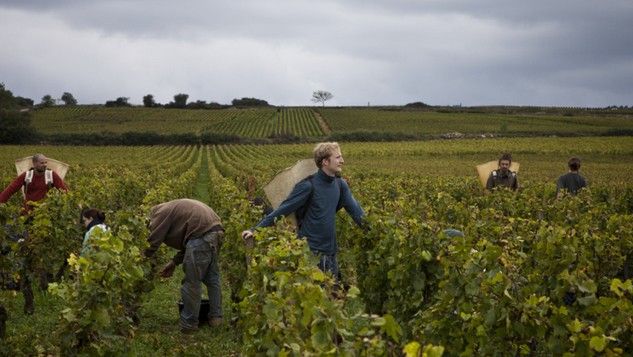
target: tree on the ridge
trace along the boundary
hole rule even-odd
[[[152,94],[148,94],[143,97],[143,103],[145,107],[152,107],[156,106],[156,103]]]
[[[64,103],[66,106],[70,106],[77,105],[77,101],[72,94],[68,92],[64,92],[61,97],[61,99]]]
[[[184,108],[186,107],[188,96],[189,98],[188,94],[180,93],[175,95],[174,96],[174,107],[179,108]]]
[[[50,107],[55,105],[55,99],[53,99],[51,95],[47,94],[48,95],[43,96],[41,100],[40,106],[43,107]]]
[[[316,103],[322,103],[323,108],[324,107],[324,103],[329,100],[333,98],[333,96],[330,92],[321,90],[316,90],[318,91],[313,92],[312,98],[311,100]]]

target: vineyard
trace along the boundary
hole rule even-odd
[[[0,147],[0,183],[4,188],[15,176],[13,160],[39,152],[69,163],[68,194],[53,193],[34,210],[28,239],[20,244],[11,238],[27,230],[25,220],[17,215],[21,203],[18,195],[0,206],[0,245],[12,250],[0,257],[3,285],[22,274],[33,274],[36,314],[29,316],[22,313],[23,295],[0,289],[1,302],[9,312],[5,339],[0,340],[0,354],[25,355],[362,355],[366,356],[515,355],[630,355],[633,350],[633,149],[631,137],[594,137],[586,138],[517,138],[444,141],[342,144],[345,179],[367,215],[367,230],[359,229],[344,212],[339,212],[337,227],[344,292],[334,288],[332,278],[320,272],[305,242],[296,238],[285,220],[256,234],[253,248],[245,247],[239,234],[262,218],[262,208],[252,202],[263,195],[262,187],[281,169],[311,155],[311,144],[117,147],[9,146]],[[180,336],[177,329],[180,273],[166,281],[155,276],[155,264],[160,267],[173,252],[162,246],[157,263],[141,258],[148,234],[146,224],[149,208],[157,203],[186,196],[206,202],[222,217],[227,235],[220,255],[225,325],[216,330],[202,328],[192,336]],[[217,111],[217,117],[196,117],[172,130],[223,131],[254,137],[277,135],[323,136],[324,128],[311,109],[284,108],[247,112]],[[499,191],[486,195],[475,176],[474,165],[491,160],[508,150],[521,165],[519,192]],[[98,236],[96,252],[79,256],[82,234],[78,219],[81,206],[104,209],[111,232]],[[566,171],[566,160],[571,155],[581,156],[589,187],[577,196],[556,197],[555,179]],[[36,271],[57,271],[65,260],[69,266],[46,291],[37,288]],[[320,114],[334,132],[354,115],[341,110],[327,109]],[[48,129],[68,119],[54,119],[56,108],[48,110]],[[449,227],[464,232],[462,237],[445,233]],[[171,125],[167,116],[156,130]],[[147,120],[139,120],[139,128],[146,131]],[[163,112],[177,116],[177,109]],[[106,112],[94,111],[95,119]],[[97,130],[98,125],[80,130]]]
[[[135,132],[154,132],[160,134],[179,134],[188,133],[203,134],[207,133],[231,135],[248,138],[264,138],[283,135],[290,135],[300,137],[318,137],[324,134],[312,110],[308,108],[227,109],[223,110],[202,110],[143,108],[138,107],[122,108],[113,108],[79,106],[70,108],[48,108],[34,112],[33,121],[35,128],[40,132],[46,134],[57,134],[61,133],[76,134],[112,132],[112,133]]]
[[[554,133],[561,135],[602,135],[624,130],[633,130],[633,123],[628,115],[593,115],[578,113],[568,116],[563,113],[556,115],[549,113],[502,114],[496,113],[465,113],[457,112],[391,110],[361,109],[342,108],[338,109],[328,108],[319,111],[328,122],[333,131],[339,133],[361,131],[395,133],[422,136],[430,136],[452,132],[467,134],[537,135],[550,135]]]
[[[578,111],[573,113],[532,112],[507,114],[495,113],[477,113],[405,110],[401,108],[382,109],[378,108],[335,108],[315,109],[304,107],[294,107],[205,110],[151,108],[134,107],[122,108],[108,108],[96,106],[77,106],[46,108],[34,111],[32,117],[33,125],[38,132],[45,135],[64,134],[138,133],[216,135],[229,135],[241,138],[252,139],[293,137],[307,139],[322,138],[332,135],[344,138],[350,135],[362,138],[362,134],[373,133],[381,138],[392,136],[396,139],[434,138],[450,133],[457,132],[467,136],[548,136],[554,134],[561,136],[596,135],[631,135],[633,124],[630,114],[613,114],[606,112],[595,113]]]

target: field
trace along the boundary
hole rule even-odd
[[[303,241],[295,239],[285,222],[258,234],[254,250],[244,248],[238,233],[259,221],[262,209],[251,204],[253,197],[262,196],[262,186],[279,170],[310,155],[312,144],[118,147],[8,146],[0,147],[0,184],[5,185],[14,177],[13,159],[41,152],[70,164],[67,194],[54,194],[35,212],[28,252],[34,269],[56,270],[62,261],[79,251],[82,232],[77,220],[80,205],[104,208],[114,233],[99,241],[100,255],[72,259],[63,279],[45,293],[34,284],[37,311],[32,317],[22,314],[22,294],[0,290],[0,296],[10,315],[0,353],[56,355],[77,354],[198,355],[317,354],[398,355],[406,353],[491,355],[505,351],[509,354],[628,354],[633,347],[633,289],[631,283],[633,248],[633,140],[629,137],[547,138],[510,138],[380,143],[343,143],[344,173],[356,198],[367,213],[368,232],[356,227],[344,213],[339,213],[338,230],[343,281],[351,287],[344,295],[333,293],[330,279],[319,273]],[[215,331],[205,327],[192,336],[179,336],[176,311],[181,273],[166,281],[153,277],[149,264],[139,256],[148,233],[143,222],[151,205],[178,197],[193,197],[210,204],[222,217],[227,233],[221,257],[222,264],[225,325]],[[495,159],[502,151],[510,151],[521,164],[519,192],[484,193],[474,175],[475,164]],[[565,162],[570,155],[580,155],[590,188],[576,197],[555,198],[555,178],[566,171]],[[14,197],[7,205],[0,205],[0,216],[6,228],[19,231],[22,222],[14,219],[21,199]],[[22,250],[15,247],[14,253],[0,258],[0,267],[14,272]],[[133,323],[123,307],[136,304],[140,323]],[[449,238],[441,232],[448,227],[464,231],[465,238]],[[174,253],[163,247],[160,253],[161,265]],[[2,244],[11,244],[5,234],[0,239]]]
[[[208,133],[234,135],[249,138],[264,138],[277,135],[288,134],[305,137],[324,136],[320,125],[310,108],[288,108],[200,110],[146,108],[109,108],[84,106],[69,108],[51,108],[35,111],[33,118],[34,127],[43,134],[77,134],[110,132],[114,133],[133,132],[154,132],[160,134],[181,134],[186,133],[203,134]]]
[[[309,140],[334,136],[342,139],[351,136],[352,140],[416,139],[435,138],[448,133],[458,132],[468,137],[485,136],[578,136],[631,135],[633,128],[632,115],[599,111],[595,112],[576,110],[567,112],[549,111],[524,111],[505,113],[490,111],[468,113],[455,110],[409,110],[401,108],[328,108],[292,107],[249,109],[195,110],[151,108],[110,108],[86,106],[46,108],[34,111],[32,122],[36,130],[44,135],[61,134],[140,133],[175,134],[214,134],[231,135],[248,140],[289,136]]]
[[[609,115],[597,115],[585,114],[581,112],[574,115],[555,114],[540,112],[511,114],[422,111],[359,109],[326,109],[321,111],[334,132],[348,132],[360,130],[379,132],[389,132],[405,134],[430,135],[444,134],[450,132],[458,132],[466,134],[480,134],[533,135],[537,134],[550,135],[555,133],[561,135],[590,135],[603,134],[613,130],[633,129],[633,122],[629,116]]]

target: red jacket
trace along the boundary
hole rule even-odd
[[[27,186],[25,196],[24,206],[23,207],[25,212],[27,212],[32,208],[26,203],[30,201],[36,202],[45,198],[49,189],[45,181],[45,175],[43,174],[34,173],[31,183]],[[12,196],[15,193],[23,187],[26,175],[26,172],[21,174],[0,193],[0,203],[6,203]],[[52,172],[53,178],[53,187],[64,191],[68,190],[63,180],[54,171]]]

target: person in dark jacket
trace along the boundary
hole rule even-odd
[[[298,237],[306,238],[311,251],[319,256],[319,267],[322,271],[331,273],[335,278],[339,279],[339,270],[336,257],[338,249],[336,238],[335,218],[338,209],[344,208],[357,224],[361,226],[364,213],[358,202],[354,198],[346,181],[340,177],[344,160],[338,143],[332,142],[318,143],[313,152],[318,171],[311,178],[303,180],[296,184],[289,196],[281,203],[279,207],[269,214],[258,223],[255,228],[243,231],[241,236],[245,239],[249,239],[253,234],[254,229],[273,225],[277,218],[294,213],[301,208],[306,207],[305,213],[298,230]]]
[[[491,172],[489,177],[487,181],[486,188],[489,191],[497,187],[505,187],[515,191],[518,189],[518,181],[517,177],[516,172],[511,171],[510,168],[512,161],[512,156],[508,153],[504,153],[498,161],[498,169]]]
[[[198,329],[198,319],[201,301],[201,282],[207,286],[210,309],[208,317],[209,326],[216,327],[223,323],[221,304],[220,275],[218,264],[218,256],[224,232],[220,218],[209,206],[196,200],[188,199],[178,199],[159,204],[150,209],[150,234],[148,238],[150,245],[144,252],[145,256],[152,257],[162,243],[178,250],[177,254],[163,268],[159,274],[163,277],[171,277],[177,265],[182,263],[185,275],[181,288],[181,296],[183,304],[183,308],[180,314],[180,325],[182,333],[191,333]]]
[[[569,158],[568,164],[569,172],[559,177],[557,181],[557,197],[561,197],[565,191],[572,195],[576,195],[581,189],[587,186],[585,178],[579,174],[579,171],[581,163],[580,159],[576,157]]]

